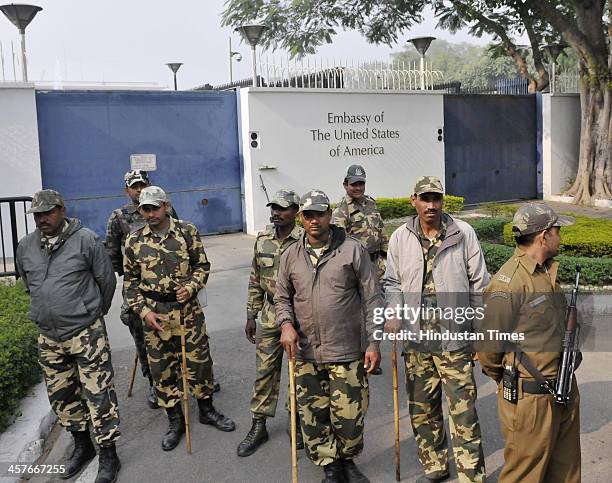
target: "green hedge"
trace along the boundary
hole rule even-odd
[[[559,250],[560,254],[571,256],[586,257],[612,257],[612,220],[609,220],[578,216],[575,225],[561,228],[561,240]],[[515,246],[514,237],[511,228],[511,223],[507,223],[504,227],[504,243],[511,247]]]
[[[377,206],[383,219],[387,219],[400,218],[416,214],[415,208],[411,204],[410,198],[377,198],[376,200]],[[448,213],[454,213],[462,210],[463,208],[464,199],[465,198],[451,195],[444,195],[444,210]]]
[[[41,380],[41,375],[37,360],[37,339],[38,331],[34,323],[27,319],[27,314],[29,299],[22,284],[8,285],[0,283],[0,432],[5,430],[16,410],[20,399],[27,394],[28,389],[34,384]]]
[[[508,204],[496,202],[487,202],[479,205],[479,209],[485,211],[490,217],[497,218],[507,218],[512,219],[512,218],[519,207],[519,205],[513,204]]]
[[[599,258],[579,257],[560,255],[555,258],[560,264],[557,278],[562,284],[573,284],[575,277],[575,268],[576,264],[581,264],[581,285],[585,285],[604,286],[612,284],[612,258]],[[483,242],[482,246],[488,270],[491,275],[495,274],[501,267],[513,254],[514,248],[504,245],[499,245]]]
[[[504,227],[510,220],[507,218],[473,218],[471,219],[465,220],[473,227],[479,240],[482,241],[490,241],[500,243],[504,241]]]

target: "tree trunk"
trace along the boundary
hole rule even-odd
[[[574,196],[574,203],[586,205],[593,203],[595,199],[612,199],[612,159],[610,145],[612,127],[611,120],[612,91],[604,81],[588,86],[588,77],[583,77],[581,81],[581,109],[582,113],[579,162],[576,178],[574,183],[567,193]]]

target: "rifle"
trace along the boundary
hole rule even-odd
[[[576,358],[578,353],[577,344],[578,340],[579,328],[577,324],[577,317],[576,302],[579,289],[580,269],[580,265],[576,265],[576,272],[575,285],[572,291],[570,303],[567,310],[566,319],[566,328],[563,340],[562,347],[561,363],[558,370],[556,381],[556,386],[554,394],[555,402],[564,405],[569,403],[572,380],[575,369]]]
[[[268,204],[270,201],[266,187],[262,177],[260,173],[259,175],[259,177],[261,184],[260,186],[264,191]]]

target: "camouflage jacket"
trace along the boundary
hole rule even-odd
[[[247,319],[255,319],[260,311],[266,306],[273,310],[273,305],[272,301],[276,291],[276,283],[280,261],[280,257],[287,248],[300,239],[304,232],[302,228],[296,225],[288,237],[281,242],[277,237],[275,227],[271,226],[258,234],[255,244],[248,289],[247,314]],[[275,324],[274,320],[268,320],[271,314],[263,310],[262,315],[262,324]]]
[[[142,291],[156,292],[162,294],[174,293],[179,284],[187,288],[192,298],[206,284],[210,270],[210,265],[197,229],[193,224],[180,220],[170,219],[170,224],[166,233],[161,238],[155,235],[147,224],[130,234],[126,240],[123,266],[124,270],[124,286],[128,303],[131,309],[143,319],[156,305],[144,296]]]
[[[332,223],[344,229],[346,233],[360,240],[363,245],[370,254],[386,254],[388,246],[388,240],[384,230],[384,224],[381,216],[378,210],[374,199],[366,195],[361,200],[357,200],[345,195],[337,205],[333,212]]]
[[[120,275],[123,275],[123,249],[127,236],[131,233],[145,226],[144,219],[138,210],[138,206],[133,203],[129,203],[113,211],[107,223],[106,237],[105,244],[106,250],[111,260],[114,271]],[[175,211],[172,207],[169,214],[172,218],[179,219]]]

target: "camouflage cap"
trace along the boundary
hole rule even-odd
[[[169,201],[168,200],[167,196],[163,189],[157,186],[148,186],[141,191],[139,199],[139,207],[146,205],[151,205],[159,207],[165,202]]]
[[[526,235],[543,231],[555,226],[567,226],[575,224],[575,219],[569,216],[559,215],[551,208],[547,205],[543,203],[529,203],[520,207],[515,214],[512,223],[512,230],[515,236],[519,236]]]
[[[365,182],[366,180],[366,173],[364,168],[360,165],[352,165],[348,167],[345,178],[349,184],[351,184],[362,181]]]
[[[308,192],[301,197],[300,202],[300,211],[318,211],[323,212],[327,211],[330,207],[330,203],[329,199],[325,193],[321,190],[313,189]]]
[[[292,205],[300,206],[300,199],[296,192],[292,190],[281,189],[275,193],[273,197],[265,206],[277,205],[283,208],[287,208]]]
[[[64,207],[64,200],[59,192],[51,189],[45,189],[35,193],[32,200],[30,209],[26,213],[38,213],[50,211],[57,206]]]
[[[413,193],[416,195],[420,195],[426,193],[437,193],[444,194],[444,190],[441,182],[439,178],[434,176],[423,176],[418,178],[415,184]]]
[[[150,181],[147,172],[143,170],[131,170],[126,172],[124,176],[125,186],[130,187],[137,182],[141,182],[149,185]]]

